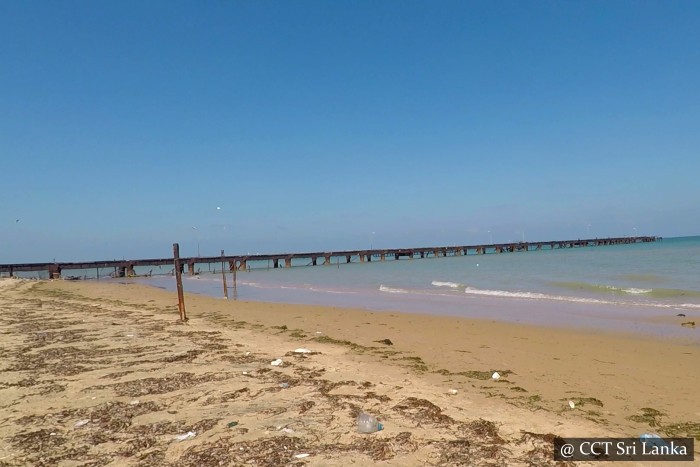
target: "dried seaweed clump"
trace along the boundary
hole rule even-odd
[[[142,451],[147,450],[156,445],[158,442],[157,438],[150,436],[139,436],[138,438],[130,439],[123,448],[119,450],[119,455],[126,457],[131,457]]]
[[[499,431],[495,423],[484,419],[480,419],[469,423],[467,428],[470,433],[481,441],[497,444],[505,444],[505,440],[499,435]]]
[[[463,466],[478,465],[472,458],[470,441],[463,439],[455,439],[457,440],[442,441],[435,444],[440,454],[435,465],[446,466]]]
[[[577,464],[573,462],[554,461],[554,440],[556,436],[550,433],[544,434],[522,431],[522,437],[514,443],[518,445],[529,444],[530,449],[518,457],[514,459],[518,465],[523,465],[529,467],[551,466],[562,467],[572,467]]]
[[[113,388],[117,395],[124,396],[136,397],[153,394],[161,394],[188,388],[209,381],[226,379],[228,377],[209,373],[198,376],[191,373],[183,372],[161,378],[145,378],[124,382],[101,386],[95,386],[91,389],[96,389]]]
[[[652,408],[645,407],[640,409],[642,413],[641,415],[635,415],[627,417],[627,419],[635,422],[642,423],[646,423],[652,427],[660,426],[660,422],[659,418],[665,415],[664,413]]]
[[[413,397],[408,397],[392,408],[394,410],[419,424],[428,423],[439,425],[449,425],[455,422],[452,418],[442,413],[442,409],[426,399],[421,399]]]
[[[66,438],[58,433],[58,429],[39,429],[39,430],[17,434],[12,439],[12,444],[26,451],[35,452],[43,451],[49,448],[53,448],[62,445],[67,441]]]
[[[205,443],[193,447],[186,451],[178,460],[178,467],[205,467],[239,465],[283,466],[288,465],[294,460],[293,455],[309,451],[306,443],[303,439],[295,437],[279,436],[242,442],[233,442],[232,438],[223,438],[211,443]]]
[[[106,430],[110,432],[120,432],[124,431],[130,427],[134,417],[151,412],[159,411],[161,408],[157,403],[150,401],[133,405],[122,402],[109,402],[93,408],[83,409],[77,413],[79,417],[83,417],[90,420],[90,424],[99,426],[102,430]]]
[[[355,441],[350,445],[341,449],[344,451],[354,451],[366,455],[375,461],[389,460],[400,454],[404,454],[414,452],[417,448],[417,443],[413,440],[411,432],[403,432],[392,438],[382,438],[370,436],[363,436]]]
[[[179,362],[182,363],[190,363],[196,358],[200,355],[206,352],[203,350],[190,350],[182,354],[174,355],[161,359],[162,362],[169,363]]]
[[[199,434],[209,430],[218,424],[219,420],[217,419],[205,419],[193,424],[182,421],[174,422],[169,421],[163,422],[157,422],[152,424],[135,426],[130,431],[144,437],[151,437],[163,435],[186,433],[190,431],[193,431]]]
[[[687,422],[683,423],[677,423],[669,425],[663,427],[663,431],[670,436],[677,437],[692,437],[699,441],[700,441],[700,423],[696,422]]]

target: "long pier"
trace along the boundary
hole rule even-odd
[[[294,259],[308,259],[308,265],[332,265],[334,257],[339,264],[342,258],[344,263],[394,260],[420,258],[475,255],[499,253],[534,251],[546,249],[560,249],[654,242],[661,238],[653,236],[604,238],[533,242],[499,243],[491,244],[392,249],[377,249],[319,252],[199,257],[181,258],[182,273],[186,264],[188,273],[194,276],[196,264],[210,264],[227,263],[230,271],[248,269],[248,263],[255,261],[268,261],[275,268],[283,267],[290,268]],[[135,266],[174,266],[174,258],[156,259],[113,260],[84,262],[21,263],[15,264],[0,264],[0,275],[7,274],[11,276],[18,272],[47,271],[49,278],[60,278],[63,271],[96,269],[99,277],[99,269],[113,269],[116,277],[136,277]]]

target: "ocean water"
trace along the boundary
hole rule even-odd
[[[658,317],[674,317],[683,313],[690,319],[700,316],[700,237],[664,238],[656,243],[648,243],[435,258],[391,260],[344,264],[344,257],[331,265],[307,266],[299,264],[291,268],[268,268],[268,263],[250,264],[251,270],[237,273],[236,299],[360,308],[379,311],[388,310],[492,319],[503,321],[637,331],[694,338],[700,335],[700,320],[696,329],[682,327],[677,323],[661,323]],[[196,276],[183,275],[185,291],[222,297],[221,266],[197,265],[201,273]],[[158,287],[174,290],[176,284],[171,276],[134,279]],[[227,273],[229,288],[232,284],[232,275]]]

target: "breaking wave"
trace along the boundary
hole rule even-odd
[[[379,291],[389,293],[400,293],[402,294],[411,293],[411,291],[404,289],[397,288],[393,288],[382,285],[380,285],[379,290]]]
[[[465,287],[465,285],[453,282],[441,281],[435,281],[435,280],[431,282],[431,285],[438,287],[445,287],[454,288]]]

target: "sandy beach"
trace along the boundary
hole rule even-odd
[[[142,465],[147,466],[297,465],[559,465],[552,460],[553,437],[637,437],[643,433],[696,438],[696,459],[700,440],[700,347],[689,341],[651,338],[627,334],[529,326],[482,320],[326,307],[245,302],[185,294],[189,322],[179,323],[176,294],[130,282],[0,280],[0,466]],[[378,416],[385,430],[367,435],[356,432],[355,418],[361,410]]]

